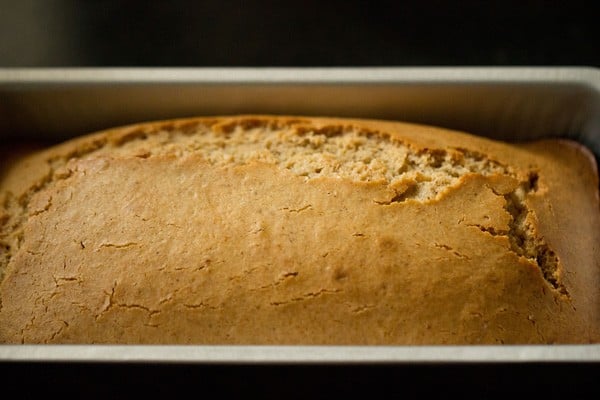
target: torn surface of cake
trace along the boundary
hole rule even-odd
[[[78,138],[14,162],[3,174],[0,183],[0,343],[373,344],[582,343],[597,342],[600,323],[600,228],[597,173],[585,152],[571,142],[552,140],[526,144],[509,144],[439,128],[384,121],[300,117],[238,116],[167,121],[129,126]]]

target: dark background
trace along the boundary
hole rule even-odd
[[[134,1],[0,0],[0,67],[183,66],[199,67],[332,66],[600,66],[598,15],[592,1],[427,1],[413,2],[391,1],[212,1]],[[335,365],[324,367],[269,366],[260,368],[186,365],[119,365],[0,363],[0,384],[27,394],[40,391],[112,398],[124,397],[124,390],[140,390],[165,396],[190,390],[194,396],[208,397],[210,390],[246,397],[252,394],[281,398],[365,395],[371,397],[380,394],[413,398],[438,393],[485,398],[525,394],[549,397],[580,397],[588,390],[598,391],[599,366],[595,364],[442,365],[358,367]]]
[[[592,1],[394,1],[274,1],[148,1],[0,0],[0,67],[107,66],[483,66],[600,66],[600,57],[597,44],[599,18]]]

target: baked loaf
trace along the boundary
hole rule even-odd
[[[165,121],[124,127],[81,137],[19,159],[4,170],[0,183],[0,343],[316,344],[462,344],[587,343],[600,341],[600,214],[597,171],[591,154],[572,142],[552,140],[512,145],[445,129],[384,121],[274,116],[236,116]]]

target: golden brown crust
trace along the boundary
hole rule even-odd
[[[523,145],[511,145],[445,129],[394,122],[311,117],[250,115],[164,121],[119,128],[78,138],[12,163],[0,181],[0,272],[4,277],[0,287],[0,343],[140,343],[371,344],[585,343],[600,341],[600,220],[597,173],[587,154],[568,142],[544,141]]]

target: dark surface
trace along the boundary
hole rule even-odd
[[[600,54],[597,43],[600,23],[592,1],[414,1],[283,1],[148,1],[0,0],[0,66],[372,66],[485,65],[600,66]]]
[[[80,398],[131,398],[131,392],[140,397],[152,396],[168,399],[186,396],[191,398],[298,399],[343,398],[430,399],[472,398],[477,399],[502,398],[508,400],[514,398],[541,399],[555,398],[570,399],[596,399],[600,393],[597,380],[600,375],[600,364],[583,365],[574,363],[545,365],[541,364],[496,364],[365,366],[322,365],[316,366],[265,365],[256,367],[238,366],[111,364],[26,364],[0,364],[0,380],[18,390],[19,398],[36,398],[37,393],[43,393],[46,399],[54,396]]]

